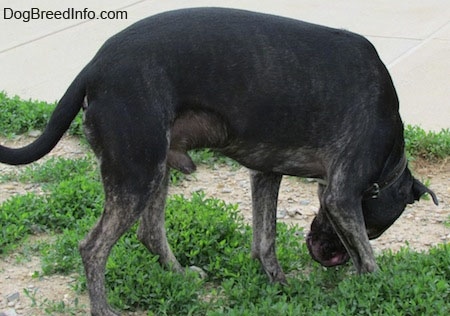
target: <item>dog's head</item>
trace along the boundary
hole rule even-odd
[[[373,198],[362,198],[362,209],[365,222],[366,231],[369,239],[373,239],[377,238],[387,229],[388,229],[403,212],[407,204],[411,204],[418,200],[426,193],[430,194],[436,206],[438,202],[436,195],[419,181],[412,176],[407,167],[402,174],[394,183],[378,192],[377,197]],[[326,211],[321,207],[318,214],[314,219],[311,225],[311,229],[307,237],[307,245],[312,258],[325,266],[333,266],[342,264],[349,260],[349,256],[347,251],[335,231],[332,223],[326,214]]]

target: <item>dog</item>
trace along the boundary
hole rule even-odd
[[[44,156],[57,144],[79,111],[83,109],[85,135],[99,161],[105,195],[104,214],[79,246],[85,270],[93,315],[117,315],[106,300],[104,277],[106,260],[114,243],[139,219],[138,239],[153,253],[159,256],[160,263],[178,271],[184,271],[168,245],[164,224],[164,210],[170,167],[191,174],[196,168],[188,153],[190,149],[213,148],[250,169],[253,210],[253,236],[251,256],[259,260],[271,281],[285,283],[286,279],[275,252],[277,198],[282,175],[318,178],[320,207],[306,240],[310,255],[324,266],[340,265],[351,259],[358,273],[376,272],[377,266],[369,240],[378,237],[399,217],[405,207],[427,193],[438,203],[436,195],[411,175],[404,152],[403,126],[398,109],[398,99],[390,75],[371,43],[361,36],[349,32],[276,16],[224,8],[196,8],[166,12],[142,20],[110,38],[74,80],[58,104],[43,134],[31,144],[17,150],[0,146],[0,162],[10,164],[27,164]]]

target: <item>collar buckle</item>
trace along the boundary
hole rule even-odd
[[[387,177],[384,181],[380,181],[377,183],[373,183],[363,194],[363,199],[377,199],[381,191],[391,186],[400,178],[407,166],[407,159],[405,155],[403,155],[400,161],[393,170]]]

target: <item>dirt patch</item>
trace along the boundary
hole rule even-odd
[[[50,315],[45,310],[54,308],[64,303],[66,315],[69,311],[74,314],[83,315],[88,313],[88,300],[86,295],[79,296],[74,293],[71,286],[77,276],[54,276],[35,279],[35,271],[41,271],[39,258],[25,255],[19,251],[18,252],[0,260],[0,315],[10,312],[19,315]],[[431,164],[421,161],[411,164],[417,179],[430,181],[430,186],[439,197],[440,205],[435,207],[431,200],[424,200],[408,207],[403,214],[389,230],[372,243],[376,252],[386,249],[397,250],[407,245],[415,250],[425,250],[436,244],[450,242],[450,229],[443,224],[450,217],[450,163],[446,161]],[[194,191],[203,190],[207,195],[222,199],[231,203],[237,203],[246,221],[251,222],[251,202],[248,172],[244,167],[234,170],[229,167],[219,166],[212,169],[200,165],[198,171],[178,186],[170,188],[169,194],[183,194],[188,197]],[[278,217],[280,221],[297,225],[304,228],[306,232],[319,207],[315,183],[291,177],[285,177],[282,182],[279,198]],[[65,137],[48,157],[59,156],[74,158],[83,157],[86,150],[76,138]],[[36,186],[26,185],[16,182],[0,184],[0,202],[15,194],[19,194],[40,189]],[[7,145],[19,147],[30,142],[30,138],[21,138],[11,141],[1,141]],[[17,167],[0,165],[0,173],[17,170]],[[141,312],[128,315],[146,315]],[[29,295],[24,295],[24,288],[28,291]]]

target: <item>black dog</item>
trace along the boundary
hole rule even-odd
[[[207,147],[214,148],[251,169],[253,208],[253,233],[252,256],[260,260],[271,281],[285,282],[286,278],[276,258],[275,248],[277,196],[282,174],[322,179],[319,189],[320,210],[312,225],[307,244],[314,259],[327,266],[339,265],[351,258],[358,273],[374,271],[378,268],[368,239],[377,237],[399,217],[406,205],[429,193],[437,205],[435,194],[410,175],[404,153],[403,125],[398,112],[398,99],[388,72],[371,44],[362,37],[348,32],[269,15],[229,9],[203,8],[169,12],[144,19],[109,39],[76,78],[59,103],[44,133],[35,142],[21,149],[0,148],[0,161],[9,164],[26,164],[41,158],[56,145],[80,109],[84,109],[86,135],[100,162],[106,198],[105,209],[101,219],[79,246],[87,277],[92,315],[116,315],[107,303],[104,285],[105,262],[112,247],[122,234],[140,218],[139,238],[150,251],[158,255],[161,263],[182,271],[167,242],[164,226],[164,212],[169,166],[190,174],[196,167],[186,152],[191,149]]]

